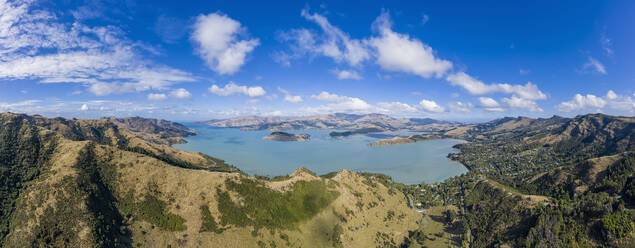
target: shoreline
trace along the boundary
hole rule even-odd
[[[339,169],[323,173],[326,174],[343,170],[350,170],[358,172],[365,172],[381,174],[388,176],[396,183],[400,183],[406,185],[414,185],[422,183],[431,184],[440,183],[449,178],[463,175],[471,170],[470,168],[464,164],[456,160],[450,159],[450,154],[461,151],[451,146],[452,152],[447,153],[444,157],[450,162],[459,166],[465,169],[465,172],[444,178],[445,179],[436,179],[433,181],[427,182],[422,178],[419,182],[406,183],[394,179],[394,177],[382,172],[374,172],[366,170],[353,169],[341,167]],[[204,128],[223,129],[232,129],[240,132],[253,131],[259,131],[264,132],[267,130],[243,130],[239,128],[231,127],[217,127],[199,123],[182,123],[191,129],[196,130],[196,128],[192,128],[192,124],[199,125]],[[240,171],[252,176],[266,176],[272,178],[286,175],[290,173],[264,174],[259,174],[255,172],[248,172],[236,166]],[[456,141],[460,144],[469,142],[468,141],[456,138],[448,137],[447,138],[431,139],[421,140],[412,143],[417,143],[422,141],[445,140]],[[194,135],[183,137],[184,143],[174,144],[169,146],[184,151],[195,151],[193,150],[186,150],[179,148],[173,146],[175,145],[181,145],[190,143],[187,138],[195,136],[200,136],[200,132],[194,131]],[[320,131],[327,132],[335,129],[311,129],[310,131]],[[214,156],[205,152],[199,151],[194,152],[200,152],[209,156]],[[392,133],[396,131],[386,131],[385,133]],[[296,169],[304,166],[298,165]],[[412,130],[403,130],[409,132]],[[339,137],[334,139],[343,139]],[[382,140],[383,139],[378,139],[375,141]],[[396,136],[392,138],[399,137],[400,136]],[[221,159],[225,158],[219,157]]]

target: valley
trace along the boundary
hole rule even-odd
[[[459,138],[469,142],[456,145],[458,151],[448,156],[469,167],[468,173],[433,184],[401,184],[384,175],[344,170],[318,175],[303,167],[290,174],[271,177],[247,175],[223,160],[200,153],[181,151],[170,146],[194,134],[189,128],[176,123],[138,118],[123,119],[73,120],[5,113],[0,115],[0,129],[2,165],[2,221],[0,241],[7,247],[40,246],[157,247],[208,247],[219,243],[226,247],[479,247],[569,246],[588,247],[604,246],[627,247],[635,243],[633,223],[635,155],[633,155],[635,120],[631,117],[617,117],[598,114],[566,118],[555,117],[546,119],[506,118],[480,124],[463,125],[443,133],[443,137]],[[423,212],[412,210],[408,198]]]

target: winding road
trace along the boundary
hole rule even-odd
[[[406,198],[408,199],[410,207],[417,212],[424,213],[425,213],[426,210],[424,209],[416,208],[414,205],[413,201],[410,197],[410,196],[406,194]]]

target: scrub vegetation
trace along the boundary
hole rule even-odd
[[[243,227],[247,225],[253,226],[257,229],[261,228],[276,229],[286,229],[293,228],[297,224],[312,217],[321,211],[340,195],[338,191],[330,191],[322,180],[302,181],[295,182],[291,188],[285,192],[278,192],[267,187],[261,182],[251,179],[242,176],[239,181],[235,182],[231,180],[226,181],[226,185],[228,190],[237,194],[238,197],[237,202],[231,199],[229,192],[219,190],[217,194],[219,199],[218,208],[221,215],[221,224],[226,225],[231,224],[239,227]],[[238,200],[241,204],[237,204]]]

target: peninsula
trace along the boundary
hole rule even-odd
[[[390,138],[382,139],[373,142],[368,144],[370,146],[382,146],[402,144],[409,144],[421,141],[428,140],[441,139],[448,138],[452,138],[452,136],[446,136],[448,135],[433,133],[435,134],[419,134],[407,136],[398,136]]]

